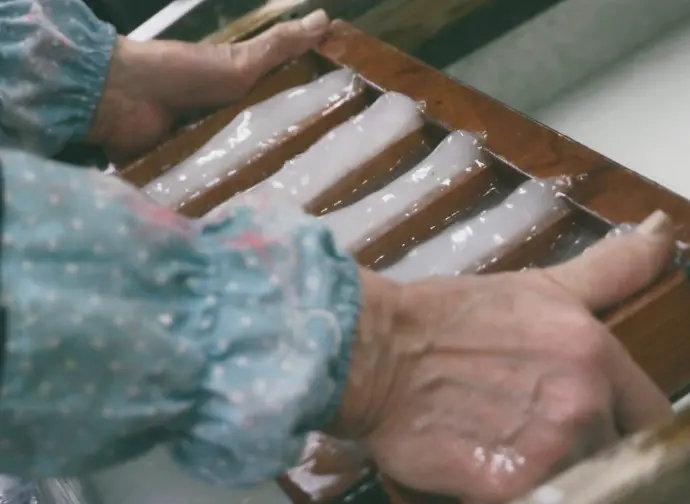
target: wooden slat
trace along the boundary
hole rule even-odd
[[[346,18],[356,26],[404,50],[413,50],[431,37],[489,0],[450,0],[435,3],[432,9],[425,0],[404,0],[352,1],[348,2],[325,0],[308,2],[293,0],[291,1],[270,1],[261,7],[232,22],[225,28],[207,37],[205,41],[213,43],[231,42],[245,37],[277,21],[305,4],[312,8],[323,8],[333,17]]]
[[[591,459],[584,461],[536,489],[528,496],[515,500],[510,504],[541,504],[554,502],[560,504],[685,504],[690,501],[690,411],[680,413],[674,422],[636,435]]]
[[[676,269],[651,288],[637,296],[605,318],[606,323],[648,375],[664,390],[670,395],[690,383],[690,340],[687,336],[690,325],[690,284],[683,269]]]
[[[611,229],[610,223],[603,221],[585,209],[571,204],[568,211],[540,230],[526,242],[506,251],[496,262],[481,271],[487,273],[506,271],[516,271],[524,268],[545,267],[557,264],[564,260],[564,254],[568,257],[567,249],[558,251],[559,241],[578,238],[584,240],[583,247],[591,246],[597,241],[605,236]],[[573,187],[568,195],[572,196],[577,193],[577,188]],[[571,246],[575,244],[571,242]]]
[[[437,66],[443,66],[472,51],[563,0],[521,0],[518,4],[513,0],[451,0],[435,3],[431,9],[425,0],[311,0],[274,0],[232,21],[224,28],[203,39],[215,43],[236,41],[292,14],[300,15],[311,9],[324,8],[332,18],[341,18],[377,38],[408,52],[417,53],[425,60]]]

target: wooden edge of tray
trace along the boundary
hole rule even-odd
[[[489,0],[450,0],[439,2],[432,10],[424,0],[390,0],[345,2],[332,0],[309,1],[303,0],[279,0],[267,2],[260,7],[234,20],[225,27],[202,40],[206,43],[226,43],[240,40],[274,23],[295,15],[305,14],[310,10],[321,8],[325,9],[331,17],[345,18],[361,29],[404,50],[411,51],[421,46],[436,35],[442,33],[465,16],[486,4],[493,3]]]
[[[690,204],[682,197],[561,134],[515,111],[493,99],[449,77],[416,59],[368,35],[348,23],[335,20],[330,35],[317,50],[318,54],[338,66],[348,67],[359,73],[364,79],[388,91],[397,91],[425,104],[425,112],[451,129],[459,129],[474,132],[488,132],[485,145],[491,153],[537,178],[546,178],[567,175],[579,177],[582,188],[576,200],[612,222],[638,222],[657,209],[663,210],[679,223],[690,223]],[[679,229],[678,238],[690,242],[690,226]]]
[[[669,424],[650,429],[624,440],[614,447],[580,463],[539,487],[525,497],[515,500],[510,504],[542,504],[546,502],[557,502],[561,504],[685,504],[690,498],[690,411],[683,411]]]

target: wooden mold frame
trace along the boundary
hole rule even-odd
[[[678,225],[677,239],[690,242],[690,202],[576,142],[524,116],[341,21],[335,21],[330,34],[317,50],[283,67],[260,81],[244,100],[215,113],[176,134],[150,154],[120,169],[120,176],[140,187],[193,153],[243,109],[288,88],[308,82],[332,69],[346,67],[356,71],[367,84],[366,89],[331,108],[255,159],[231,179],[202,194],[194,203],[178,208],[185,215],[198,216],[278,170],[284,162],[305,149],[334,126],[362,110],[384,91],[398,91],[423,104],[427,125],[367,164],[368,173],[383,175],[402,163],[408,165],[435,146],[448,132],[459,129],[485,134],[486,166],[424,199],[413,216],[377,235],[368,243],[354,248],[353,253],[362,264],[375,267],[401,255],[406,248],[431,236],[454,216],[464,214],[493,187],[512,188],[528,178],[571,177],[576,183],[567,198],[569,209],[520,245],[503,250],[499,259],[484,271],[520,269],[525,266],[550,264],[555,243],[566,236],[581,235],[592,241],[604,236],[615,223],[638,222],[657,209],[667,212]],[[670,395],[690,384],[690,339],[684,336],[690,324],[690,287],[681,268],[675,266],[646,291],[601,317],[650,376]],[[347,496],[347,502],[439,502],[446,499],[417,495],[384,481],[385,494],[377,482],[367,477],[365,483]],[[287,478],[280,478],[281,485],[295,502],[309,502],[309,497]],[[330,200],[311,205],[309,210],[318,214],[326,206],[334,207],[350,190],[331,193]]]

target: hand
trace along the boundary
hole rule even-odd
[[[89,141],[102,146],[113,160],[128,159],[156,145],[169,130],[179,116],[192,110],[220,106],[241,98],[263,74],[277,66],[304,53],[316,45],[328,31],[330,21],[324,10],[319,10],[300,20],[281,23],[252,39],[234,44],[211,45],[164,41],[136,42],[120,37],[115,46],[108,77],[89,136]]]
[[[415,489],[461,497],[466,502],[503,502],[520,495],[557,471],[630,433],[672,415],[671,405],[607,329],[590,314],[630,296],[654,279],[666,264],[673,246],[670,219],[657,212],[630,235],[603,240],[580,257],[554,268],[522,272],[428,280],[404,286],[394,285],[369,272],[362,273],[365,298],[347,386],[334,434],[361,439],[378,463],[382,472]]]

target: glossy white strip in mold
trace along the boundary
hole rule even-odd
[[[386,276],[404,282],[435,275],[449,276],[474,272],[478,268],[494,261],[496,252],[507,244],[523,237],[527,238],[549,216],[565,210],[563,203],[557,195],[563,192],[566,183],[561,179],[548,179],[546,180],[530,180],[524,183],[514,191],[500,204],[467,221],[456,224],[412,250],[398,262],[382,272]]]
[[[391,145],[423,126],[423,119],[417,102],[402,94],[390,91],[378,98],[375,103],[359,114],[333,129],[303,153],[289,161],[277,172],[250,190],[251,194],[260,198],[280,197],[301,206],[305,205],[362,165],[383,152]]]
[[[239,169],[287,134],[294,132],[300,123],[352,95],[360,88],[361,83],[350,70],[342,69],[330,73],[310,83],[286,90],[264,101],[246,109],[190,157],[144,187],[144,191],[157,202],[166,205],[175,205],[190,196],[216,184]]]
[[[481,166],[481,154],[479,141],[471,134],[464,131],[455,131],[447,136],[426,158],[409,172],[398,178],[380,190],[351,205],[321,217],[333,232],[339,246],[348,249],[359,243],[369,239],[392,221],[416,212],[420,201],[435,190],[450,186],[453,178],[464,172],[469,172]]]

